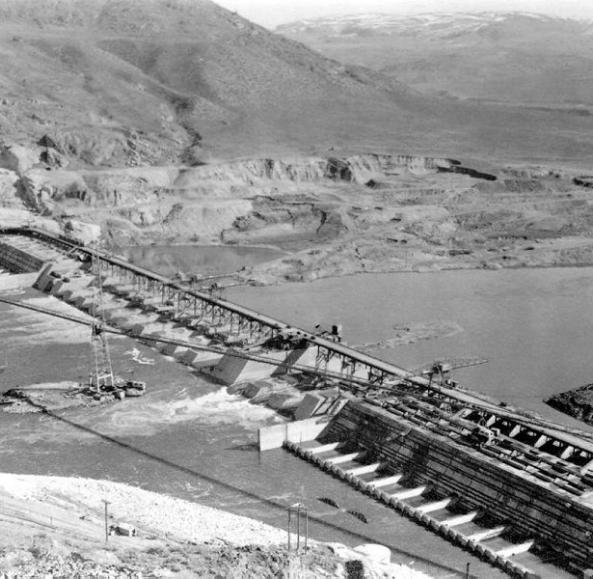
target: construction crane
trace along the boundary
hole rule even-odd
[[[89,381],[90,386],[98,393],[102,390],[112,390],[115,385],[115,379],[113,371],[111,356],[106,335],[104,331],[105,324],[103,304],[102,282],[101,271],[101,260],[96,258],[96,252],[93,252],[91,259],[91,271],[95,278],[93,285],[93,300],[90,314],[94,317],[91,323],[91,350],[93,362],[93,371],[90,376]]]

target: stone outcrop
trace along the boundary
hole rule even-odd
[[[0,147],[0,168],[7,169],[21,175],[39,162],[39,151],[30,148],[15,144],[2,144]]]
[[[365,154],[340,158],[334,157],[306,157],[295,159],[258,159],[221,164],[204,165],[186,170],[180,176],[180,186],[185,181],[207,180],[212,181],[238,181],[251,183],[255,180],[293,181],[298,183],[315,182],[326,180],[352,182],[360,184],[365,184],[374,177],[392,174],[406,169],[414,173],[435,172],[440,168],[450,168],[458,166],[459,162],[449,159],[405,155]]]
[[[588,424],[593,424],[593,384],[589,384],[564,392],[555,394],[544,401],[551,407]]]
[[[64,232],[70,237],[85,244],[89,244],[99,240],[101,235],[101,228],[99,225],[87,223],[72,219],[68,219],[63,226]]]

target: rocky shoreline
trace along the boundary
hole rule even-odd
[[[545,400],[546,404],[557,410],[577,419],[587,424],[593,425],[593,384],[589,384],[564,392],[558,393]]]

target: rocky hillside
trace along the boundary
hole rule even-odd
[[[388,75],[331,60],[294,41],[265,30],[206,0],[0,0],[0,76],[4,88],[0,100],[0,133],[5,144],[29,147],[37,163],[51,167],[81,167],[192,164],[239,157],[327,153],[330,148],[338,152],[384,151],[442,156],[472,154],[506,159],[589,159],[593,148],[593,120],[572,111],[531,110],[466,103],[424,96],[399,82],[397,69]],[[428,78],[442,73],[436,66],[422,72]],[[446,75],[454,75],[449,65]]]
[[[278,31],[291,38],[299,40],[327,55],[345,62],[366,66],[394,77],[421,91],[462,98],[487,99],[505,102],[575,107],[575,114],[586,114],[593,101],[593,23],[534,14],[510,13],[482,13],[478,14],[429,14],[409,17],[375,14],[336,17],[298,22],[280,27]]]
[[[195,163],[216,156],[250,155],[262,150],[297,150],[310,147],[328,146],[351,135],[368,139],[382,120],[389,119],[390,129],[407,134],[410,116],[405,110],[407,90],[388,80],[359,75],[340,64],[316,54],[304,46],[277,36],[206,0],[60,0],[40,2],[36,0],[0,0],[0,72],[4,88],[0,105],[0,130],[5,142],[42,146],[49,164],[62,165],[68,161],[94,166],[154,164],[177,162]]]
[[[272,158],[272,157],[186,167],[181,166],[67,170],[30,168],[21,175],[8,171],[2,172],[0,225],[26,221],[27,209],[61,227],[65,233],[88,240],[101,231],[103,240],[116,249],[132,245],[204,244],[265,245],[283,250],[285,255],[272,262],[244,269],[241,276],[267,283],[289,280],[305,280],[358,272],[417,271],[451,268],[488,268],[593,264],[593,246],[590,233],[593,223],[593,207],[587,178],[573,169],[543,165],[501,166],[474,161],[467,164],[448,158],[377,154]]]
[[[24,172],[20,181],[14,172],[6,171],[4,206],[14,209],[27,208],[36,214],[51,217],[68,227],[72,219],[103,225],[104,237],[117,246],[158,242],[244,243],[263,242],[284,246],[311,242],[328,242],[347,229],[349,207],[362,194],[401,174],[415,175],[417,179],[443,171],[466,170],[456,160],[390,155],[364,155],[347,157],[301,157],[290,159],[256,159],[191,167],[147,167],[131,169],[51,170],[31,168]]]

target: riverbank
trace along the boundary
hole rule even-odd
[[[310,249],[297,252],[290,256],[254,266],[239,275],[247,283],[260,286],[279,285],[289,282],[308,282],[329,278],[340,278],[361,274],[414,273],[428,273],[475,270],[529,269],[579,267],[591,267],[593,263],[593,244],[579,237],[542,240],[512,244],[507,241],[504,247],[484,247],[481,241],[462,253],[447,250],[442,247],[427,247],[420,250],[406,249],[394,251],[380,240],[370,243],[357,240],[331,247]]]
[[[80,478],[0,474],[0,532],[3,537],[0,554],[0,574],[23,577],[55,576],[164,577],[285,577],[298,564],[300,569],[301,560],[286,550],[286,531],[245,517],[119,483]],[[316,577],[345,577],[361,560],[368,577],[391,577],[421,579],[427,576],[400,565],[380,563],[341,545],[311,542],[312,548],[301,558],[304,570]],[[107,502],[109,524],[127,523],[138,529],[135,537],[112,535],[105,541],[105,502]]]

